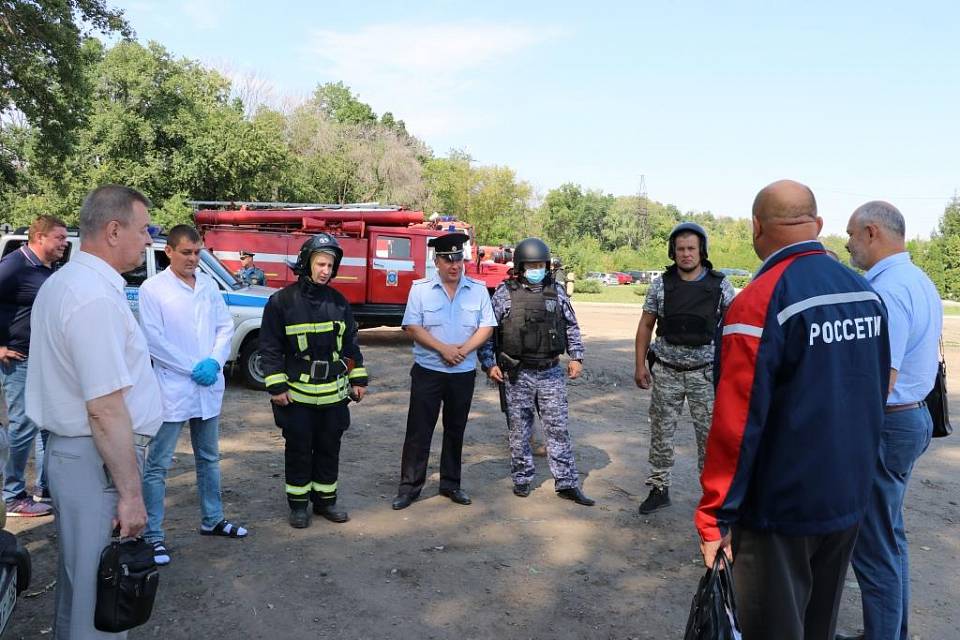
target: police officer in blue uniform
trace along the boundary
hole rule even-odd
[[[266,285],[266,279],[264,271],[254,265],[253,258],[255,254],[241,248],[239,253],[241,265],[241,269],[236,273],[237,277],[244,283],[252,285]]]
[[[472,499],[461,487],[461,457],[464,433],[473,396],[477,361],[476,350],[488,340],[496,324],[485,283],[464,276],[464,244],[469,237],[462,233],[450,233],[431,239],[428,244],[434,249],[437,271],[434,276],[416,281],[411,288],[402,322],[403,328],[414,340],[414,364],[411,371],[411,390],[398,493],[392,504],[393,509],[406,509],[419,495],[424,485],[432,436],[442,405],[443,434],[439,493],[458,504],[469,505]]]
[[[548,271],[552,264],[549,247],[539,238],[527,238],[519,243],[514,250],[514,263],[517,276],[501,284],[493,295],[492,304],[499,326],[496,337],[496,350],[492,339],[480,351],[481,362],[489,377],[504,387],[515,496],[523,498],[529,496],[535,471],[530,441],[535,411],[540,415],[545,435],[549,463],[558,496],[591,507],[595,502],[581,491],[567,426],[568,408],[565,377],[577,378],[582,371],[583,347],[578,323],[569,299],[563,287],[555,283]],[[566,351],[571,359],[564,370],[558,358]]]

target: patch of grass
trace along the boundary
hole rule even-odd
[[[944,305],[943,307],[944,315],[947,316],[960,316],[960,305]]]
[[[603,287],[599,293],[584,293],[575,290],[573,297],[574,302],[628,303],[642,305],[645,299],[645,295],[639,295],[635,292],[641,288],[645,292],[647,285],[611,285]]]

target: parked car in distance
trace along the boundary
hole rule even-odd
[[[752,276],[752,274],[749,270],[734,268],[720,268],[716,270],[727,276]]]
[[[632,270],[626,272],[632,279],[634,284],[649,284],[649,278],[645,271]]]
[[[627,273],[621,272],[614,272],[613,275],[615,275],[620,285],[629,284],[633,284],[633,277]]]

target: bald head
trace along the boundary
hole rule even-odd
[[[764,187],[757,195],[753,204],[754,248],[760,258],[764,259],[778,249],[793,243],[816,239],[822,227],[822,220],[817,214],[817,206],[813,192],[807,186],[793,180],[780,180]]]

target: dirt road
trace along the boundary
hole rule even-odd
[[[160,594],[152,621],[130,634],[130,638],[365,638],[658,639],[681,638],[692,594],[702,571],[691,517],[699,491],[695,475],[695,446],[689,421],[679,431],[672,508],[647,518],[637,515],[647,464],[649,393],[634,387],[632,342],[639,306],[578,305],[588,351],[585,375],[570,385],[572,437],[586,492],[599,501],[590,509],[556,498],[547,467],[539,458],[538,481],[529,499],[512,496],[504,423],[495,389],[479,378],[464,450],[464,485],[475,501],[464,508],[436,495],[439,436],[436,440],[424,498],[405,511],[392,512],[389,502],[395,494],[408,395],[410,344],[397,330],[366,330],[361,341],[374,378],[369,397],[353,409],[353,423],[343,442],[340,493],[353,518],[342,526],[315,519],[308,530],[292,530],[287,524],[282,485],[282,439],[273,424],[265,395],[230,386],[222,422],[223,487],[227,515],[252,529],[250,538],[240,541],[199,537],[193,461],[186,435],[180,442],[168,489],[167,528],[173,563],[162,570]],[[960,466],[960,436],[933,442],[916,469],[907,499],[906,518],[913,558],[912,636],[925,640],[960,637],[957,566],[960,559]],[[36,564],[31,596],[20,601],[7,638],[40,638],[51,629],[56,543],[53,523],[10,520],[12,530],[22,533]],[[843,630],[859,626],[859,595],[851,573],[841,615]],[[946,319],[949,365],[960,372],[960,317]],[[953,414],[960,417],[960,378],[953,376]]]

